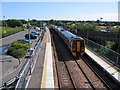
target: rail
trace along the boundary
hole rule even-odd
[[[103,58],[103,60],[107,60],[108,61],[117,67],[120,68],[120,54],[108,48],[106,48],[106,47],[92,41],[86,38],[84,38],[86,41],[86,48],[87,48],[94,53],[100,55],[98,56]]]

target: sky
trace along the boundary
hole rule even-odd
[[[75,0],[63,2],[57,1],[59,2],[47,1],[45,2],[41,1],[39,2],[35,0],[34,1],[32,0],[27,1],[27,0],[22,1],[16,0],[20,2],[14,2],[16,1],[12,0],[8,2],[8,0],[4,0],[3,2],[2,0],[2,17],[4,16],[6,17],[2,19],[30,19],[47,20],[53,19],[56,20],[97,20],[101,18],[101,17],[103,18],[102,21],[118,21],[118,1],[114,0],[116,1],[113,0],[109,2],[108,0],[105,3],[105,0],[98,2],[93,1],[89,1],[87,0],[85,3],[85,0],[80,2],[76,1],[77,2],[74,2]],[[1,7],[1,3],[0,5]]]

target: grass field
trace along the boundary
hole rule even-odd
[[[24,28],[20,27],[13,28],[11,27],[7,27],[3,28],[5,27],[0,27],[0,38],[2,38],[8,36],[12,34],[14,34],[21,31],[24,31]]]

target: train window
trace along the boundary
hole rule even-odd
[[[76,51],[76,43],[77,42],[73,41],[72,46],[72,51]]]
[[[72,47],[76,47],[76,46],[75,42],[72,46]]]
[[[84,47],[84,41],[81,41],[81,47]]]

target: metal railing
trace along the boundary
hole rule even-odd
[[[19,76],[19,79],[15,88],[17,90],[19,88],[20,89],[25,88],[27,82],[27,78],[28,74],[32,73],[31,72],[32,64],[33,60],[36,60],[34,58],[36,53],[38,50],[38,49],[41,45],[41,39],[42,39],[41,37],[35,46],[34,50],[31,56],[31,58],[29,58],[27,63],[26,64],[24,68]],[[28,73],[29,72],[31,73]]]
[[[106,47],[92,41],[88,39],[84,38],[86,41],[86,47],[92,51],[96,53],[100,56],[104,58],[106,60],[118,67],[120,68],[120,54],[108,48],[106,48]]]

